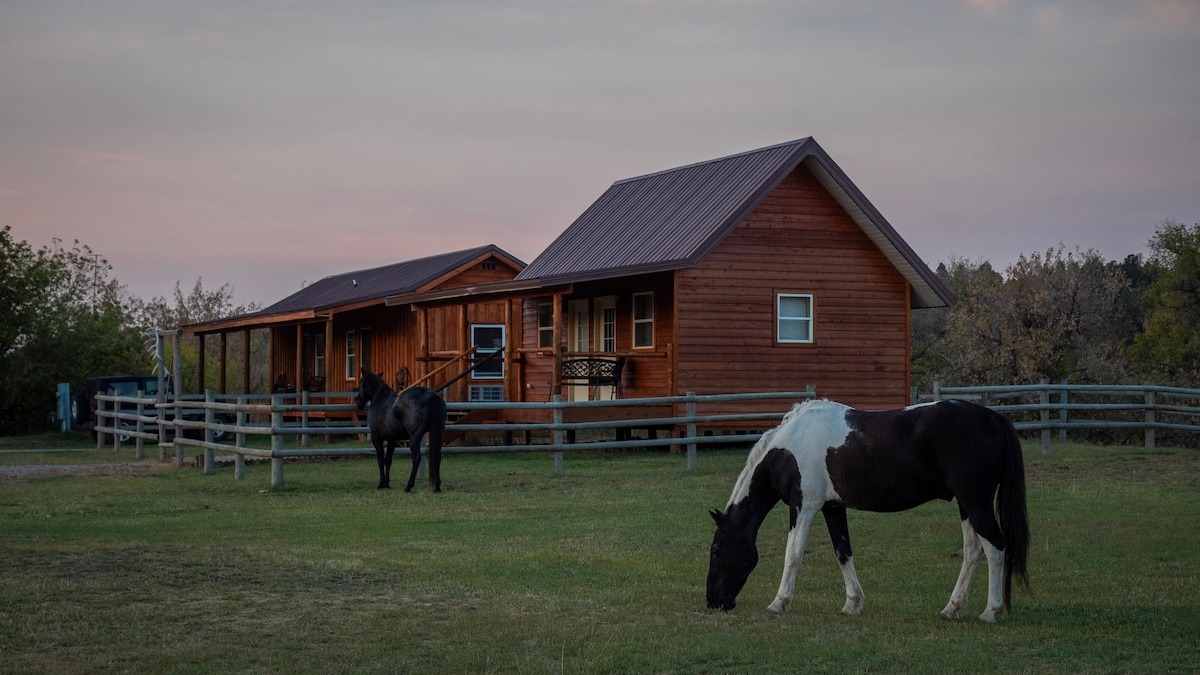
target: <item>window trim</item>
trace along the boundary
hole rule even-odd
[[[353,329],[346,332],[345,355],[345,380],[352,381],[357,379],[357,366],[358,362],[357,357],[357,331]]]
[[[536,302],[537,322],[537,345],[539,349],[550,349],[554,348],[554,319],[553,302]],[[541,323],[543,307],[548,308],[549,325],[544,325]],[[543,334],[549,334],[548,344],[543,345],[542,341]]]
[[[631,299],[631,345],[633,349],[653,349],[655,346],[655,330],[654,317],[655,303],[653,291],[633,292]],[[637,313],[639,296],[649,296],[649,314],[648,318],[638,318]],[[644,324],[649,324],[650,328],[650,344],[638,344],[638,326]]]
[[[812,293],[777,292],[775,292],[775,299],[776,343],[788,345],[793,344],[813,344],[815,340],[815,299]],[[808,313],[807,317],[784,316],[782,312],[782,302],[784,298],[806,298],[808,302]],[[782,324],[784,320],[806,322],[808,338],[803,340],[791,339],[782,338]]]
[[[480,348],[476,350],[475,355],[477,359],[500,350],[507,344],[506,326],[502,323],[472,323],[469,327],[469,331],[472,344],[475,344],[475,329],[480,328],[499,329],[501,337],[501,348]],[[483,375],[477,370],[473,370],[470,376],[472,380],[503,380],[505,376],[504,360],[502,359],[493,363],[499,363],[499,373],[495,374],[488,373]]]

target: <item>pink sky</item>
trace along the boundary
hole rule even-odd
[[[759,0],[696,2],[344,2],[95,3],[66,1],[0,3],[0,223],[36,247],[78,239],[111,260],[116,278],[142,298],[171,295],[175,284],[233,285],[236,302],[269,304],[326,275],[490,243],[529,262],[615,180],[807,136],[814,136],[928,264],[963,258],[1007,266],[1019,255],[1058,246],[1093,248],[1112,260],[1142,251],[1162,220],[1200,221],[1200,1],[1034,2],[979,0],[909,3]]]

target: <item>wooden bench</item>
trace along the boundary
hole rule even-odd
[[[613,398],[621,398],[621,380],[626,358],[622,356],[612,359],[591,357],[565,360],[562,364],[561,381],[563,385],[571,385],[595,387],[613,387]]]

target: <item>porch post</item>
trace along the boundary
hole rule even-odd
[[[206,387],[205,367],[206,357],[205,348],[206,344],[206,334],[202,333],[197,333],[198,341],[198,393],[202,393]],[[181,391],[176,393],[182,393]]]
[[[250,365],[251,351],[250,345],[251,335],[250,329],[243,329],[243,385],[242,394],[250,394],[250,375],[251,369]]]
[[[553,352],[551,396],[561,396],[562,392],[562,366],[564,345],[562,340],[565,333],[565,323],[566,317],[563,308],[564,296],[561,292],[553,295],[553,341],[554,345]]]
[[[223,394],[228,393],[227,388],[227,350],[228,346],[227,339],[227,332],[223,330],[220,334],[220,356],[219,361],[220,373],[218,393]]]

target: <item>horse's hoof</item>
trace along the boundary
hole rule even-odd
[[[384,484],[380,484],[377,488],[377,490],[390,489],[390,485]]]
[[[409,493],[411,492],[412,488],[412,486],[407,486],[404,488],[404,492]]]
[[[777,599],[768,606],[767,611],[773,614],[780,615],[784,614],[787,608],[787,604]]]
[[[997,612],[989,610],[979,616],[977,620],[979,623],[988,624],[995,624],[996,622]]]

